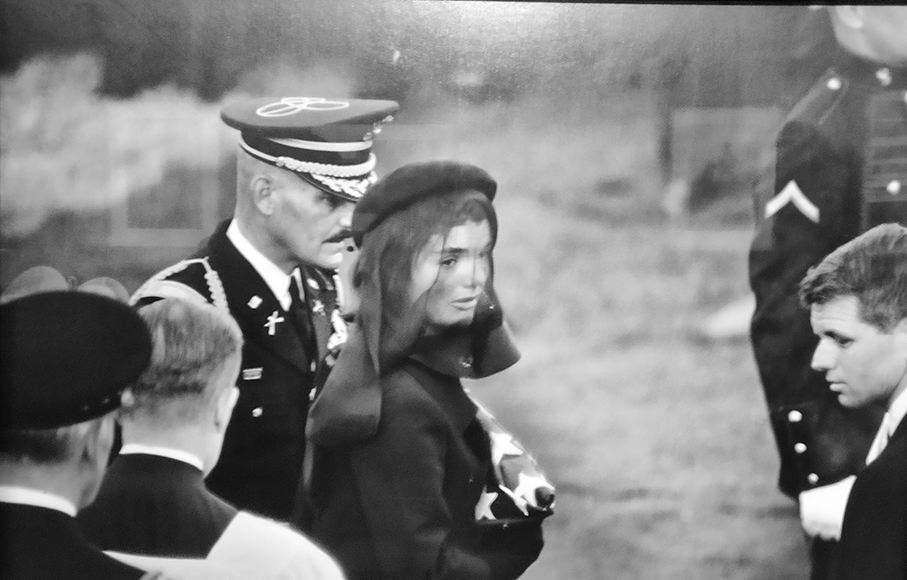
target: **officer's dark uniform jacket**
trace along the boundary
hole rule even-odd
[[[861,470],[881,416],[872,410],[853,410],[842,408],[822,375],[809,367],[818,338],[812,334],[808,311],[799,304],[798,286],[806,271],[836,248],[877,223],[896,221],[907,223],[907,70],[882,66],[840,51],[833,65],[788,116],[777,138],[774,170],[755,196],[758,224],[749,259],[750,283],[757,300],[751,328],[751,337],[781,459],[779,486],[788,495],[834,482]]]
[[[345,327],[338,311],[336,286],[332,276],[318,268],[301,266],[305,298],[305,313],[295,316],[291,310],[285,310],[264,280],[227,237],[226,232],[229,223],[224,221],[196,255],[160,272],[142,286],[133,297],[133,303],[144,304],[165,297],[178,297],[205,301],[229,310],[242,330],[244,337],[241,371],[237,384],[240,394],[227,431],[220,459],[206,480],[211,491],[242,509],[282,520],[289,518],[304,455],[305,429],[309,401],[315,386],[327,372],[345,335]]]

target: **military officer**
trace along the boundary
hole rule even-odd
[[[45,291],[39,289],[0,304],[0,347],[4,358],[0,370],[0,410],[2,425],[0,441],[0,578],[31,579],[136,579],[145,577],[143,572],[109,557],[88,542],[79,530],[74,515],[93,501],[104,473],[113,438],[115,410],[120,406],[122,391],[146,368],[152,351],[149,333],[141,318],[123,303],[94,293],[65,290]]]
[[[289,97],[255,99],[226,106],[221,115],[226,124],[240,131],[239,140],[236,204],[233,218],[221,224],[196,255],[156,274],[135,292],[131,302],[139,306],[167,296],[204,301],[229,310],[242,328],[244,343],[238,386],[241,391],[228,427],[220,460],[207,479],[210,490],[238,507],[280,520],[288,520],[304,456],[304,439],[307,409],[316,384],[327,372],[345,335],[345,326],[338,310],[338,287],[334,273],[346,248],[353,205],[375,180],[375,156],[372,149],[373,138],[399,107],[394,101]]]
[[[828,10],[838,45],[832,68],[825,73],[788,116],[777,138],[774,172],[756,196],[758,226],[749,257],[749,280],[757,300],[751,327],[751,337],[781,461],[779,488],[787,495],[799,499],[804,529],[812,538],[813,578],[823,578],[834,543],[836,525],[828,523],[828,513],[842,515],[845,497],[835,485],[861,470],[881,417],[872,409],[843,409],[822,374],[809,367],[818,339],[812,334],[808,313],[800,308],[796,288],[808,269],[837,247],[878,223],[896,221],[907,224],[907,33],[907,6],[829,6]]]

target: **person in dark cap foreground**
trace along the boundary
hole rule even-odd
[[[554,491],[532,460],[507,432],[489,425],[488,416],[466,393],[460,379],[485,377],[511,367],[519,358],[493,288],[492,253],[497,233],[497,217],[491,204],[497,183],[481,168],[450,161],[409,164],[391,173],[366,194],[353,212],[353,236],[361,252],[353,274],[353,285],[361,303],[348,340],[324,388],[311,408],[308,429],[309,455],[298,516],[310,520],[312,535],[336,556],[350,578],[388,579],[465,578],[476,580],[517,578],[537,558],[543,545],[541,523],[550,514]]]
[[[0,579],[115,579],[160,578],[157,573],[146,573],[107,556],[90,544],[79,530],[73,516],[93,500],[104,472],[114,435],[114,412],[120,405],[122,391],[146,368],[152,345],[145,324],[126,304],[92,293],[63,290],[26,294],[0,304],[0,351],[4,356],[0,369],[0,411],[2,418],[0,441]]]
[[[106,473],[95,502],[78,514],[78,521],[90,540],[118,558],[143,569],[155,568],[182,579],[206,577],[257,579],[342,580],[342,574],[336,563],[312,542],[286,526],[236,509],[207,490],[203,478],[215,466],[238,391],[235,385],[241,359],[242,333],[228,312],[211,306],[177,299],[163,299],[138,311],[152,332],[153,348],[150,365],[129,390],[133,402],[120,409],[124,445]],[[212,565],[221,571],[212,577]]]
[[[892,223],[877,226],[836,250],[810,271],[800,284],[800,295],[804,305],[809,307],[812,328],[820,340],[812,358],[812,367],[828,379],[831,393],[847,408],[875,407],[884,412],[884,417],[865,458],[866,466],[851,484],[846,495],[838,558],[834,563],[831,577],[837,580],[903,580],[907,575],[907,421],[903,420],[907,412],[907,228]]]
[[[287,521],[304,457],[304,432],[310,395],[330,367],[347,333],[339,313],[335,272],[347,243],[353,205],[375,180],[375,157],[371,150],[373,138],[399,107],[391,101],[289,97],[256,99],[227,106],[221,114],[227,125],[240,130],[235,217],[221,224],[196,255],[158,273],[135,292],[131,302],[140,306],[168,296],[210,303],[229,312],[237,319],[245,339],[239,382],[240,393],[225,438],[221,459],[206,481],[211,490],[239,508]]]
[[[858,6],[831,6],[814,12],[816,17],[829,18],[838,45],[833,65],[791,111],[777,137],[775,162],[756,198],[758,228],[749,255],[749,279],[757,302],[751,325],[752,342],[780,458],[779,485],[781,491],[799,502],[802,527],[809,537],[813,580],[826,579],[833,561],[849,484],[865,465],[866,454],[882,416],[875,407],[843,408],[836,400],[822,374],[810,368],[810,360],[818,339],[811,332],[808,315],[800,306],[796,287],[808,269],[837,247],[878,223],[907,221],[907,6],[862,5]]]

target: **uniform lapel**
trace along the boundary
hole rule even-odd
[[[226,236],[224,231],[218,230],[209,242],[212,266],[221,277],[231,313],[241,328],[246,341],[253,343],[273,352],[304,372],[311,372],[310,363],[301,338],[290,318],[290,313],[284,310],[271,290],[255,269],[239,252]]]

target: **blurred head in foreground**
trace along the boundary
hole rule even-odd
[[[230,314],[213,306],[171,298],[158,301],[140,309],[139,314],[148,326],[152,340],[152,356],[147,369],[135,382],[130,391],[131,397],[121,410],[124,444],[139,444],[180,449],[193,454],[201,460],[206,475],[216,465],[221,449],[226,428],[239,393],[235,384],[240,366],[243,339],[240,329]]]
[[[27,294],[4,302],[0,307],[0,349],[3,353],[3,363],[0,367],[0,411],[2,418],[0,437],[0,484],[36,490],[63,498],[78,510],[93,501],[104,472],[114,436],[114,413],[121,403],[121,394],[147,366],[151,351],[150,337],[143,321],[124,303],[95,293],[54,290]]]
[[[840,247],[809,271],[799,286],[802,303],[810,308],[812,328],[819,339],[811,367],[825,374],[832,390],[838,393],[839,402],[846,407],[860,407],[868,405],[888,406],[890,402],[907,388],[907,228],[892,223],[879,225]]]
[[[907,66],[907,6],[869,5],[844,5],[828,7],[833,28],[838,44],[850,52],[866,59],[890,66],[899,67]]]

